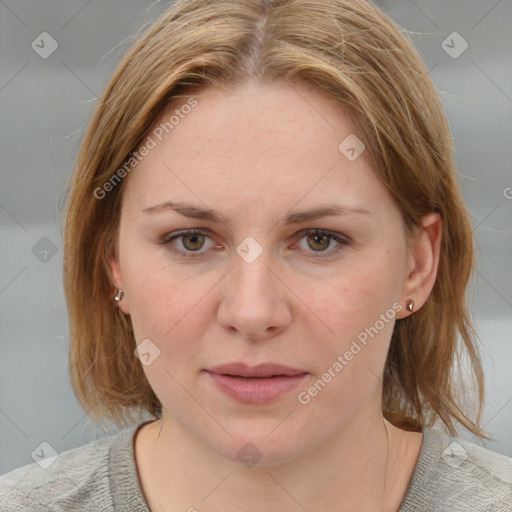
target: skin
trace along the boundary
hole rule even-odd
[[[125,293],[118,307],[132,319],[137,344],[149,337],[161,353],[144,371],[163,407],[162,419],[141,427],[135,439],[135,457],[142,488],[151,511],[280,511],[284,510],[397,511],[405,494],[421,448],[422,433],[401,431],[383,419],[381,409],[382,374],[395,319],[388,322],[306,406],[298,402],[298,394],[316,382],[361,333],[396,303],[402,304],[397,319],[412,314],[405,309],[406,298],[415,300],[415,311],[425,303],[436,279],[442,226],[439,214],[426,215],[415,239],[408,246],[400,212],[362,154],[351,162],[337,148],[355,130],[343,112],[313,88],[279,82],[269,86],[250,83],[232,92],[210,87],[197,96],[198,105],[156,145],[128,176],[124,191],[118,242],[110,260],[114,281]],[[272,361],[309,372],[301,387],[265,405],[243,404],[219,391],[204,369],[239,360],[251,365]],[[142,210],[171,200],[217,210],[227,219],[225,223],[187,218],[170,209],[150,212]],[[316,208],[328,204],[363,208],[369,213],[351,212],[290,225],[281,222],[288,213]],[[250,264],[235,251],[238,245],[249,235],[262,247],[262,253]],[[206,237],[194,240],[176,239],[168,246],[159,245],[166,235],[191,228],[210,230]],[[255,467],[245,467],[236,454],[249,441],[263,454]],[[315,228],[345,235],[351,242],[341,245],[331,238],[323,242],[300,231]],[[187,257],[195,249],[203,254],[197,258]]]

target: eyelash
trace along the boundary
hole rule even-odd
[[[311,228],[302,230],[295,235],[300,237],[299,241],[305,237],[312,234],[329,236],[331,240],[335,240],[339,244],[335,249],[328,251],[318,251],[317,254],[323,254],[321,255],[314,255],[313,258],[329,258],[339,253],[346,246],[350,245],[350,240],[341,234],[315,228]],[[202,235],[209,237],[209,233],[198,229],[193,229],[175,233],[168,235],[158,243],[162,246],[166,247],[173,252],[184,258],[196,258],[203,257],[204,252],[196,251],[182,251],[171,247],[170,244],[173,240],[178,239],[185,236]],[[324,252],[328,255],[323,255]]]

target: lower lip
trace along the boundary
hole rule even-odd
[[[303,374],[292,376],[280,376],[265,378],[255,378],[245,379],[222,374],[207,372],[214,381],[221,391],[243,403],[252,404],[266,404],[287,393],[294,389],[300,384],[307,374]]]

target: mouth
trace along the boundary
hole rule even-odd
[[[206,371],[220,391],[241,403],[250,404],[264,404],[272,402],[296,388],[308,374],[306,371],[272,363],[267,363],[251,367],[241,363],[230,364],[218,366]]]
[[[220,374],[218,375],[223,375],[229,377],[234,378],[245,381],[266,380],[268,380],[283,377],[288,377],[284,375],[274,375],[263,377],[248,377],[237,375],[224,374]]]
[[[220,365],[207,370],[212,373],[234,377],[247,378],[262,378],[285,377],[291,377],[308,373],[306,370],[291,367],[275,363],[264,363],[254,366],[249,366],[244,363],[238,362]]]

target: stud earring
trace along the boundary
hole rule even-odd
[[[117,292],[116,297],[115,295],[114,299],[116,303],[120,301],[124,292],[122,289],[118,289]]]
[[[414,304],[414,300],[410,299],[407,299],[406,302],[406,308],[409,312],[413,311]]]

